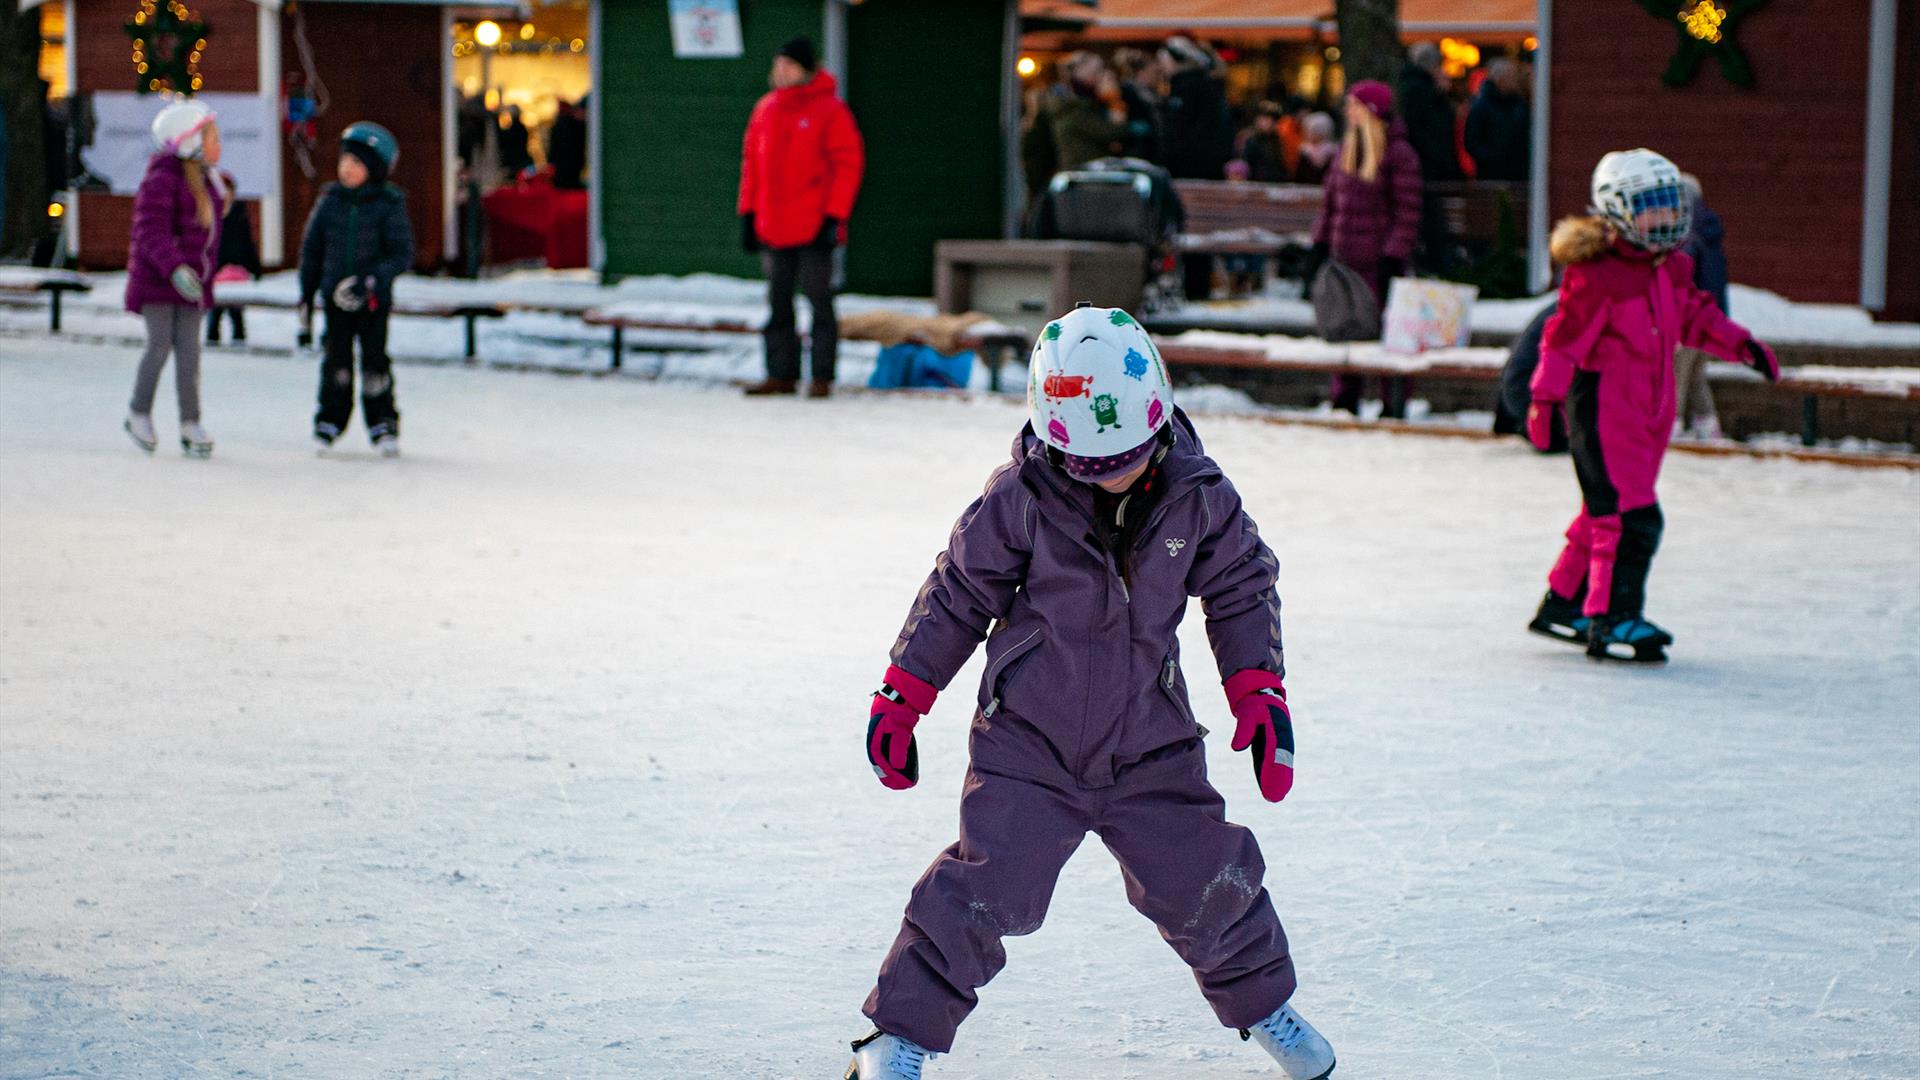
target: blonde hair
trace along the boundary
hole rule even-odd
[[[1340,161],[1341,170],[1370,184],[1377,182],[1386,144],[1386,130],[1384,122],[1369,111],[1362,121],[1350,124],[1343,140]]]
[[[197,159],[185,159],[182,163],[186,181],[194,199],[197,219],[202,228],[211,229],[214,223],[214,210],[206,176],[206,167]]]

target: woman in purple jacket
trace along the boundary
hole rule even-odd
[[[980,497],[964,512],[907,617],[870,712],[867,757],[884,786],[908,789],[919,777],[912,729],[984,638],[988,657],[970,740],[971,762],[960,803],[960,839],[938,856],[914,888],[899,932],[863,1009],[876,1029],[858,1042],[846,1077],[873,1080],[917,1079],[925,1057],[949,1051],[957,1027],[1006,960],[1002,937],[1031,933],[1040,926],[1059,871],[1088,832],[1096,832],[1121,864],[1129,898],[1188,964],[1221,1022],[1260,1042],[1294,1080],[1323,1077],[1333,1068],[1332,1048],[1287,1004],[1297,985],[1287,940],[1262,882],[1264,864],[1253,833],[1224,819],[1223,799],[1207,781],[1202,736],[1189,707],[1176,636],[1190,596],[1201,597],[1217,666],[1237,723],[1233,749],[1251,749],[1259,791],[1277,803],[1292,783],[1293,739],[1284,691],[1276,560],[1174,399],[1164,365],[1149,337],[1126,311],[1082,306],[1047,325],[1032,353],[1028,424]]]
[[[198,323],[211,300],[213,278],[217,269],[221,224],[232,197],[228,183],[216,168],[222,152],[215,113],[203,103],[186,99],[165,107],[150,127],[156,149],[134,200],[125,306],[145,319],[148,340],[138,370],[124,430],[148,454],[158,445],[150,413],[160,376],[170,352],[175,358],[182,449],[190,456],[206,458],[214,446],[200,424]]]
[[[1315,267],[1329,255],[1349,267],[1373,287],[1376,301],[1384,305],[1388,282],[1406,273],[1421,224],[1423,189],[1420,160],[1408,138],[1405,124],[1394,115],[1392,90],[1383,83],[1364,79],[1349,88],[1346,105],[1347,131],[1340,151],[1324,181],[1323,207],[1314,230]],[[1359,377],[1335,376],[1332,394],[1335,407],[1357,414],[1364,383]],[[1404,417],[1410,379],[1382,380],[1383,417]]]

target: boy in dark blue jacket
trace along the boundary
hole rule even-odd
[[[398,156],[397,140],[384,127],[360,121],[343,132],[337,183],[325,187],[306,225],[300,256],[300,318],[308,326],[316,293],[322,298],[326,315],[326,341],[313,434],[322,451],[333,444],[351,419],[354,387],[353,342],[359,340],[363,417],[371,441],[384,457],[398,456],[399,418],[386,342],[394,279],[412,265],[414,248],[403,192],[386,181]]]

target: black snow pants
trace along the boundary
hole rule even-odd
[[[399,420],[390,361],[386,347],[389,314],[384,311],[344,311],[329,303],[326,308],[326,337],[314,426],[315,435],[330,442],[342,434],[352,417],[354,392],[354,346],[359,344],[360,388],[364,421],[370,441],[386,435],[398,435]]]

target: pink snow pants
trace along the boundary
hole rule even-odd
[[[960,839],[939,855],[913,888],[901,928],[862,1011],[881,1029],[941,1053],[951,1049],[956,1029],[977,1003],[976,992],[1005,966],[1004,936],[1032,934],[1041,925],[1060,870],[1088,832],[1096,833],[1120,863],[1129,902],[1155,924],[1175,953],[1191,967],[1203,995],[1226,1027],[1249,1028],[1286,1002],[1297,985],[1287,941],[1263,883],[1265,864],[1251,831],[1225,820],[1223,798],[1207,783],[1202,743],[1195,739],[1162,750],[1118,772],[1111,787],[1083,789],[1055,762],[1046,762],[1045,778],[1009,776],[975,764],[969,771],[960,802]]]
[[[1674,410],[1672,364],[1636,365],[1604,373],[1582,370],[1576,373],[1567,400],[1570,449],[1584,505],[1566,532],[1567,543],[1549,575],[1549,586],[1560,596],[1573,599],[1585,588],[1583,613],[1589,616],[1639,614],[1644,604],[1645,582],[1664,527],[1655,487],[1671,435]]]

